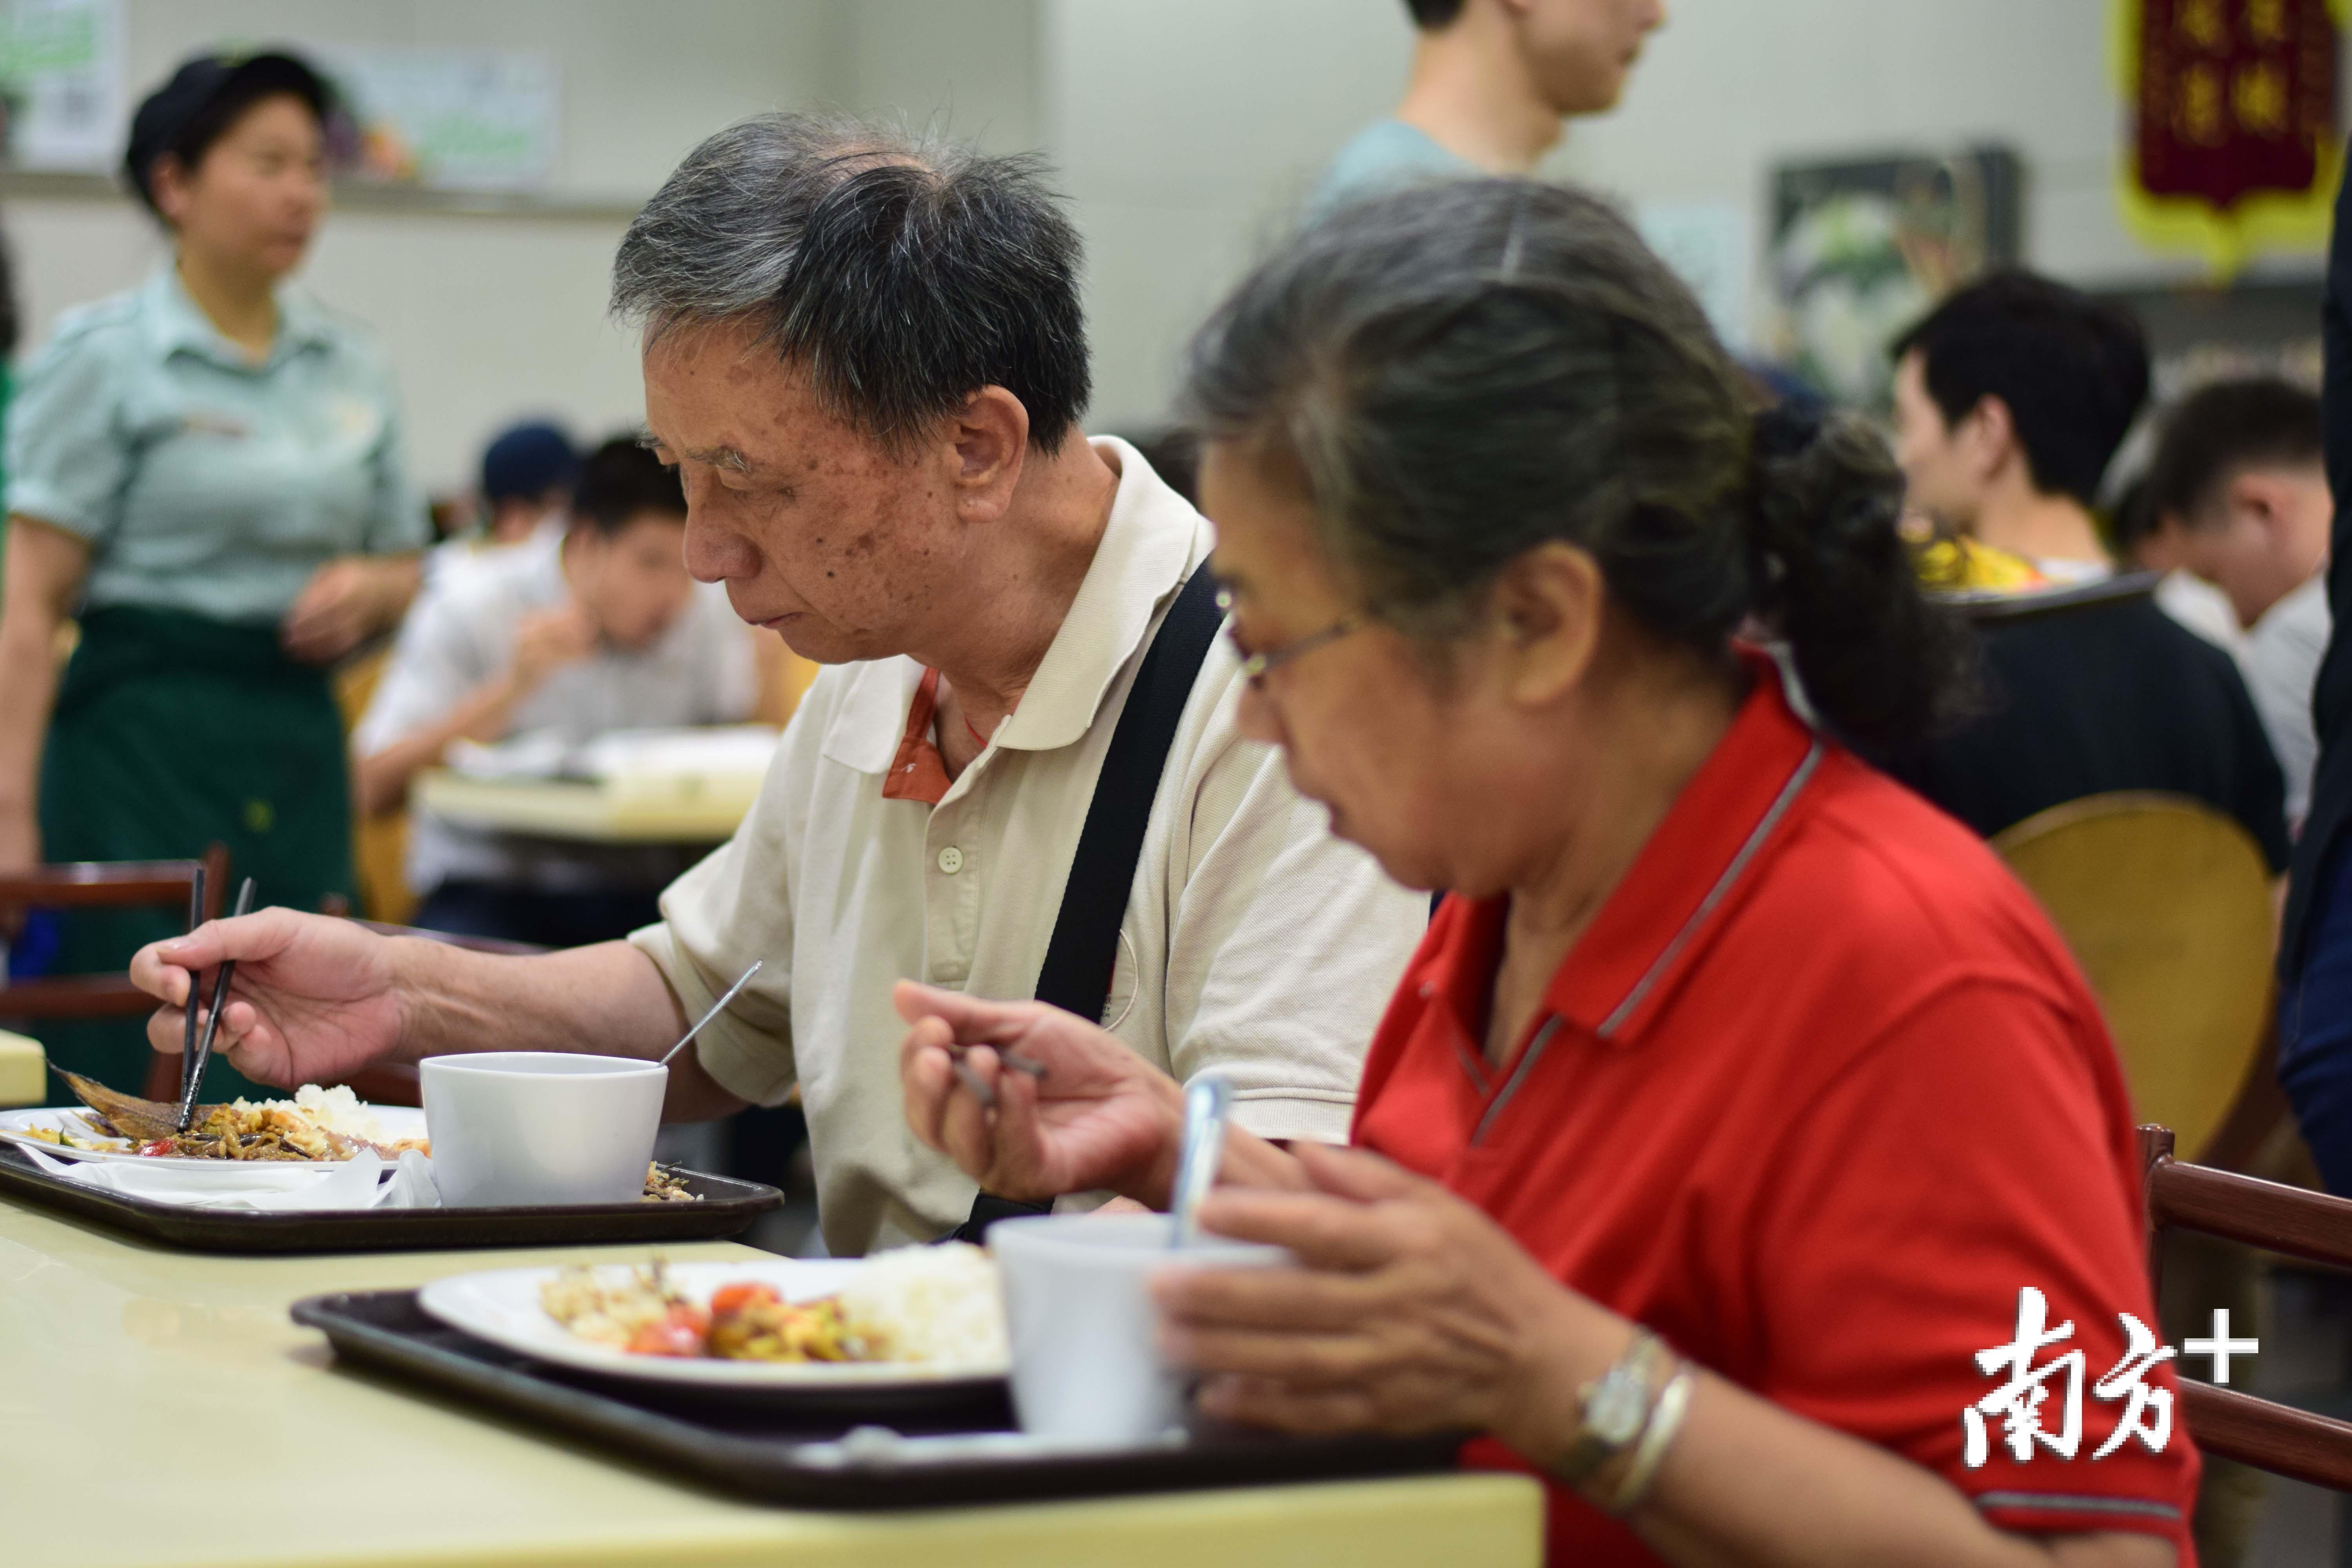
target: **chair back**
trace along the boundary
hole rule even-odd
[[[2161,1238],[2167,1228],[2185,1229],[2329,1266],[2352,1268],[2352,1202],[2310,1191],[2175,1161],[2171,1131],[2148,1124],[2139,1128],[2152,1283],[2160,1286]],[[2201,1450],[2280,1475],[2341,1492],[2352,1492],[2352,1424],[2184,1377],[2179,1384],[2183,1420]]]
[[[205,876],[205,919],[217,918],[230,872],[226,847],[215,844],[200,860],[60,863],[39,866],[25,871],[0,874],[0,912],[26,908],[119,908],[158,907],[185,910],[198,868]],[[0,1016],[12,1020],[79,1019],[144,1016],[156,1006],[155,999],[132,985],[126,973],[38,977],[0,986]]]
[[[2269,873],[2257,845],[2237,822],[2199,801],[2149,792],[2095,795],[2043,811],[1995,837],[1992,845],[2047,910],[2099,998],[2140,1117],[2172,1128],[2181,1148],[2204,1156],[2261,1065],[2273,1016],[2272,963],[2276,936]]]

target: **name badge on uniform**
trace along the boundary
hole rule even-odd
[[[251,435],[250,427],[244,422],[226,415],[202,411],[184,414],[180,422],[181,433],[190,435],[205,435],[232,439],[243,439]]]
[[[337,438],[365,446],[373,442],[382,427],[383,415],[378,407],[367,400],[348,394],[333,396],[327,404],[326,412]]]

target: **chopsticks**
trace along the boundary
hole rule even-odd
[[[183,1100],[187,1103],[196,1047],[199,1008],[199,989],[196,974],[192,971],[184,1016],[183,1057]],[[206,869],[200,861],[194,868],[191,890],[188,929],[191,933],[203,922],[206,884]]]
[[[236,964],[235,959],[226,959],[220,965],[209,1013],[191,1066],[184,1063],[184,1092],[176,1130],[183,1134],[190,1130],[202,1078],[207,1065]],[[242,917],[249,911],[255,883],[249,876],[242,883],[232,918]],[[190,1008],[194,1009],[198,976],[192,971]],[[193,1027],[193,1011],[189,1022]]]

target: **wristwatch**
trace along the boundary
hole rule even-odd
[[[1639,1437],[1649,1420],[1654,1403],[1653,1384],[1673,1363],[1662,1342],[1646,1329],[1637,1327],[1626,1351],[1599,1377],[1578,1391],[1580,1416],[1579,1434],[1555,1472],[1570,1486],[1580,1484]]]

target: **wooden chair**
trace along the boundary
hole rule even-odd
[[[2117,1046],[2137,1109],[2143,1119],[2171,1128],[2181,1147],[2208,1163],[2242,1163],[2286,1109],[2273,1067],[2274,919],[2269,871],[2252,839],[2236,821],[2196,800],[2149,792],[2091,796],[2042,812],[1996,837],[1992,845],[2044,907],[2090,981]]]
[[[2174,1160],[2174,1133],[2159,1125],[2140,1127],[2151,1279],[2160,1288],[2161,1237],[2168,1227],[2189,1230],[2326,1265],[2352,1268],[2352,1201]],[[2268,1401],[2236,1390],[2181,1378],[2181,1418],[2201,1450],[2298,1480],[2342,1492],[2352,1492],[2352,1424]]]
[[[226,847],[215,844],[200,860],[61,863],[42,866],[22,873],[0,874],[0,911],[30,908],[77,909],[159,907],[184,912],[198,867],[205,873],[205,919],[218,915],[230,874]],[[68,1020],[145,1016],[155,1006],[154,999],[132,985],[126,973],[52,976],[26,980],[0,988],[0,1016],[15,1020]]]

